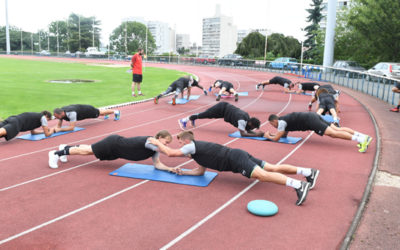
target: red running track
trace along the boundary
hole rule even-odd
[[[0,249],[154,249],[159,248],[186,249],[331,249],[339,247],[352,221],[363,193],[373,162],[376,147],[375,140],[365,154],[359,153],[355,142],[322,137],[310,132],[295,132],[291,135],[304,137],[302,142],[294,145],[231,138],[227,136],[234,128],[221,120],[199,120],[194,131],[196,139],[212,141],[245,150],[257,157],[273,163],[283,162],[299,166],[318,168],[321,172],[318,182],[302,206],[295,206],[296,196],[292,188],[269,183],[260,183],[237,174],[221,171],[215,180],[206,188],[108,176],[110,172],[124,165],[125,160],[101,162],[92,157],[70,156],[68,163],[60,163],[60,169],[52,170],[47,165],[47,151],[57,148],[59,144],[91,144],[111,134],[119,134],[123,136],[154,135],[159,129],[168,129],[173,135],[180,132],[176,119],[201,111],[215,104],[215,96],[202,96],[198,100],[182,105],[170,106],[167,102],[169,98],[162,99],[158,105],[149,102],[123,107],[121,120],[117,122],[99,119],[82,121],[77,125],[86,128],[82,131],[37,142],[14,140],[0,143],[0,232]],[[154,64],[149,66],[171,68],[194,73],[200,77],[202,84],[206,86],[217,78],[230,81],[243,91],[249,91],[249,97],[241,97],[237,104],[232,99],[226,100],[260,118],[263,130],[272,130],[266,122],[269,113],[285,113],[306,110],[310,96],[284,94],[279,86],[270,86],[264,91],[256,92],[254,87],[257,82],[272,77],[270,73],[220,68]],[[349,127],[370,135],[375,135],[373,124],[364,108],[344,92],[341,96],[341,125]],[[273,200],[279,207],[279,213],[272,217],[263,218],[250,215],[246,209],[247,203],[255,199]],[[172,167],[183,163],[187,167],[195,167],[195,162],[182,158],[169,158],[162,156],[161,160]],[[179,147],[175,139],[171,147]],[[151,160],[145,160],[143,164],[151,164]],[[202,94],[196,89],[194,94]]]

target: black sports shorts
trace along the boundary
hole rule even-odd
[[[133,74],[133,79],[132,77],[133,81],[133,82],[137,83],[141,83],[143,78],[142,74]]]
[[[260,166],[262,168],[264,164],[265,163],[261,160],[254,157],[245,151],[244,151],[240,149],[232,149],[229,154],[229,166],[231,167],[231,171],[236,173],[240,173],[244,176],[250,178],[253,171],[256,166]]]

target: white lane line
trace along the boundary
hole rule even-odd
[[[63,219],[91,207],[114,197],[130,190],[149,181],[150,180],[146,180],[132,186],[117,192],[113,194],[101,199],[87,205],[78,209],[72,211],[68,213],[51,220],[34,227],[31,228],[20,233],[9,237],[5,239],[0,241],[0,245],[1,245],[7,242],[15,239],[32,232]],[[243,107],[246,107],[250,105],[259,99],[263,94],[262,91],[257,98],[248,104]],[[240,138],[234,138],[223,145],[227,145],[239,139]],[[177,166],[182,166],[187,164],[193,161],[193,159],[191,159]],[[211,123],[216,121],[218,120],[213,120],[215,121],[208,122]],[[74,167],[77,168],[78,166]],[[290,103],[290,98],[289,101]]]
[[[179,116],[183,116],[183,114],[190,113],[196,110],[212,105],[214,103],[209,103],[211,104],[204,105],[202,106],[189,111],[182,112],[178,114],[156,120],[153,120],[149,122],[143,123],[137,125],[122,129],[118,130],[87,138],[75,141],[65,143],[68,144],[75,144],[77,143],[86,141],[97,138],[112,134],[126,131],[140,127],[149,125],[155,123],[156,123],[173,118]],[[0,162],[6,161],[8,160],[30,155],[37,153],[54,149],[55,146],[51,147],[50,147],[39,150],[17,155],[11,157],[0,159]]]
[[[95,162],[100,161],[98,159],[78,165],[70,168],[47,175],[43,176],[33,179],[17,184],[0,189],[0,193],[1,192],[11,189],[27,184],[44,179],[50,177],[66,172],[88,165]]]
[[[147,182],[149,182],[149,180],[144,180],[134,185],[124,189],[120,191],[103,198],[87,205],[78,209],[72,211],[56,218],[52,220],[48,221],[37,226],[31,228],[18,234],[12,236],[0,241],[0,245],[15,239],[32,232],[63,219],[70,216],[87,209],[100,203],[126,192],[143,184]]]
[[[249,190],[260,181],[256,180],[228,201],[224,204],[197,223],[177,237],[162,247],[160,249],[164,250],[170,248],[185,237],[205,223],[224,209],[240,197]],[[312,132],[306,137],[307,138],[303,141],[283,158],[276,164],[280,164],[283,162],[287,159],[295,152],[312,136],[314,132]],[[291,101],[291,95],[289,95],[289,99],[287,103],[278,114],[281,114],[289,105]],[[263,125],[264,125],[269,122],[267,121],[262,124]],[[238,139],[240,138],[235,138]]]
[[[217,209],[215,210],[207,216],[187,230],[177,237],[159,249],[164,250],[168,249],[177,243],[205,223],[220,212],[227,207],[244,194],[259,182],[258,180],[255,180],[248,186]],[[287,155],[276,164],[280,164],[283,162],[288,158],[295,152],[311,137],[314,132],[311,132],[301,144],[300,144],[295,148]]]
[[[95,162],[99,160],[95,160],[77,166],[71,167],[71,168],[47,175],[30,180],[17,184],[7,187],[0,189],[0,192],[8,190],[27,184],[44,179],[56,175],[84,166]],[[254,103],[258,100],[260,99],[263,94],[263,92],[260,92],[259,96],[251,102],[244,106],[243,105],[243,109],[246,108]],[[194,128],[192,129],[194,129],[206,126],[210,124],[218,121],[220,119],[217,119],[203,124]],[[180,133],[177,133],[172,136],[175,136]]]

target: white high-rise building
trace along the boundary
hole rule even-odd
[[[124,23],[126,21],[132,21],[139,22],[147,26],[150,32],[155,40],[156,45],[156,49],[155,53],[157,54],[161,54],[165,53],[174,52],[176,51],[175,47],[175,30],[169,27],[170,26],[166,23],[157,21],[147,21],[142,17],[131,17],[123,19]]]
[[[322,11],[321,9],[322,18],[320,22],[320,28],[325,30],[327,23],[328,0],[323,0],[322,5]],[[351,0],[337,0],[337,5],[336,12],[338,17],[338,14],[344,11],[348,8],[351,7]]]
[[[156,42],[156,49],[155,53],[158,54],[173,52],[175,51],[175,31],[169,27],[170,26],[166,23],[157,21],[149,21],[148,24],[148,28],[149,30],[152,34]]]
[[[188,34],[177,34],[176,37],[176,50],[180,49],[181,48],[189,49],[191,45],[190,40],[190,35]]]
[[[203,18],[202,44],[202,54],[214,57],[221,57],[227,54],[232,54],[236,50],[237,34],[237,27],[233,23],[233,18],[221,15],[220,11],[220,7],[218,4],[216,8],[216,13],[214,17],[208,18]]]

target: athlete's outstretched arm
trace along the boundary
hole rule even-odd
[[[150,143],[155,145],[159,148],[159,152],[160,152],[168,156],[169,157],[183,157],[185,156],[180,149],[173,149],[161,143],[161,142],[154,138],[149,138]]]
[[[264,137],[269,139],[273,141],[278,141],[281,137],[285,135],[285,131],[279,131],[275,134],[271,134],[268,130],[266,133],[265,131]]]
[[[159,157],[155,158],[157,159],[153,159],[153,164],[156,169],[163,170],[175,173],[177,173],[176,169],[171,167],[169,167],[165,165],[160,161]]]
[[[184,170],[186,171],[181,170],[180,167],[178,167],[176,168],[177,174],[182,175],[191,175],[195,176],[204,175],[206,168],[201,166],[198,166],[197,168],[189,170]]]
[[[255,132],[251,131],[238,130],[240,131],[240,135],[243,137],[262,137],[264,136],[264,132],[260,131]]]

